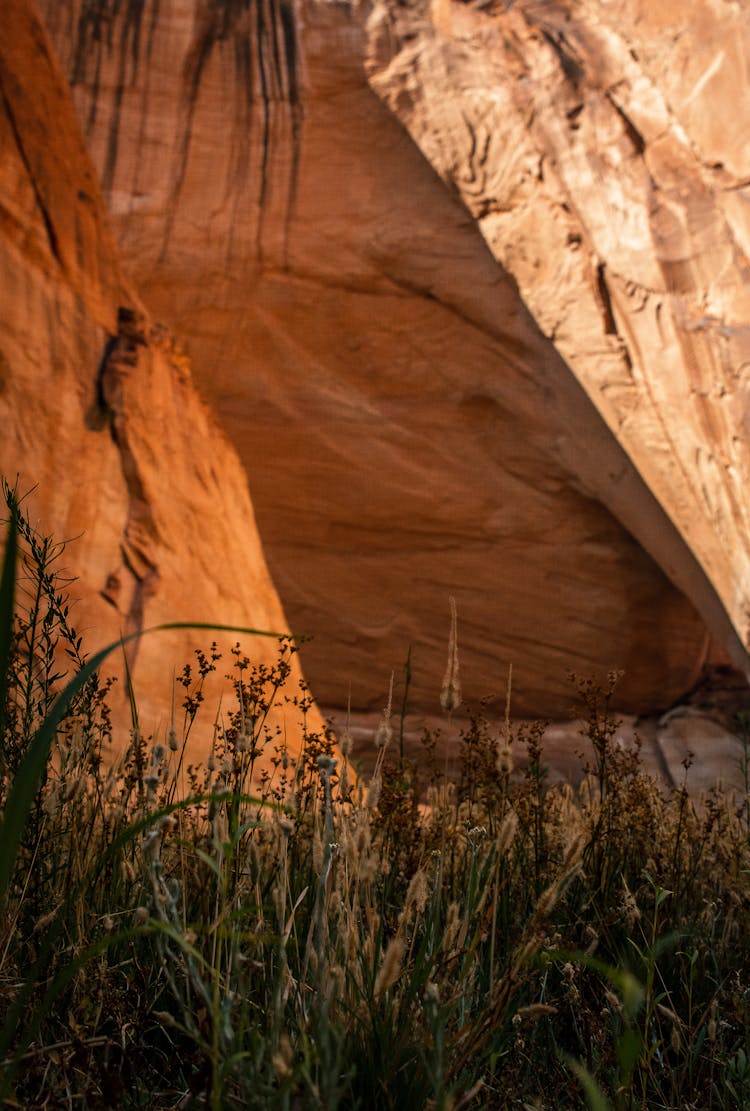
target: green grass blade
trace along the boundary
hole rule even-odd
[[[567,1064],[575,1075],[583,1088],[590,1111],[610,1111],[609,1103],[593,1077],[584,1065],[572,1058],[567,1058]]]
[[[13,505],[8,526],[3,562],[2,576],[0,580],[0,739],[3,735],[5,724],[5,714],[8,683],[8,670],[11,656],[13,636],[15,584],[18,547],[17,512]]]

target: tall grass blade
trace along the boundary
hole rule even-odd
[[[8,672],[11,656],[13,637],[15,584],[18,547],[17,510],[13,504],[8,525],[2,572],[0,583],[0,739],[4,736],[7,692],[8,688]]]

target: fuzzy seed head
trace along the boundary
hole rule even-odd
[[[496,764],[499,774],[503,777],[508,777],[511,773],[513,769],[513,759],[511,745],[503,742],[499,745]]]
[[[352,752],[353,742],[349,729],[346,727],[343,732],[339,743],[339,747],[342,754],[345,758],[348,758]]]
[[[389,744],[393,736],[393,731],[388,721],[384,717],[376,731],[374,739],[374,744],[377,749],[385,749]]]
[[[455,598],[451,596],[449,599],[451,612],[451,624],[449,637],[448,658],[447,665],[440,696],[440,705],[449,713],[458,708],[461,702],[461,689],[459,675],[459,668],[457,634],[457,610]]]
[[[394,985],[400,975],[404,950],[404,943],[399,933],[395,935],[389,943],[384,955],[382,964],[375,981],[374,992],[375,998],[379,999],[385,991]]]
[[[323,860],[324,856],[323,843],[318,830],[316,829],[313,836],[312,845],[313,866],[316,874],[319,878],[323,870]]]
[[[500,857],[504,856],[510,849],[514,841],[518,823],[518,818],[515,810],[509,810],[504,819],[500,827],[497,838],[497,850]]]
[[[373,776],[368,789],[366,801],[366,809],[371,810],[376,808],[379,801],[382,788],[382,778],[379,773]]]

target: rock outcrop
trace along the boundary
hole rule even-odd
[[[370,21],[369,72],[372,84],[407,127],[435,169],[464,202],[498,262],[515,277],[524,300],[631,459],[679,536],[655,525],[620,479],[607,475],[598,494],[692,600],[739,666],[745,668],[750,637],[750,537],[746,496],[750,467],[746,438],[749,357],[750,137],[736,122],[724,129],[718,118],[738,119],[733,90],[744,90],[750,49],[750,17],[741,7],[700,0],[687,4],[528,2],[495,11],[457,4],[377,5]]]
[[[443,670],[448,593],[458,598],[464,687],[471,698],[501,690],[507,661],[514,660],[516,711],[556,716],[568,708],[565,669],[625,668],[620,704],[637,712],[668,707],[695,683],[714,641],[745,669],[748,611],[747,449],[741,432],[747,404],[745,133],[708,122],[744,63],[749,20],[740,7],[699,0],[686,5],[622,3],[374,4],[241,0],[42,0],[40,6],[70,81],[123,259],[149,309],[185,341],[201,388],[215,406],[245,465],[269,563],[294,630],[318,636],[304,651],[311,685],[322,704],[341,705],[350,682],[355,707],[381,705],[388,674],[413,644],[412,704],[427,713]]]
[[[164,328],[154,325],[123,275],[95,173],[84,145],[70,92],[39,17],[25,0],[6,0],[0,42],[0,290],[0,469],[23,493],[36,484],[27,506],[43,532],[59,538],[82,537],[66,552],[66,564],[78,577],[75,621],[90,651],[125,634],[165,621],[208,622],[285,632],[286,619],[266,569],[242,466],[192,385],[189,363]],[[161,731],[168,725],[173,671],[189,661],[197,634],[177,631],[134,641],[128,650],[143,731]],[[276,641],[243,636],[243,647],[268,665],[276,658]],[[207,741],[199,736],[188,758],[204,753]],[[199,641],[206,648],[214,634],[205,631]],[[291,744],[296,733],[290,723],[287,735]],[[301,677],[295,662],[292,681]]]

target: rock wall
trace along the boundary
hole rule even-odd
[[[40,529],[58,539],[80,537],[65,553],[66,567],[78,576],[75,621],[90,651],[117,637],[165,621],[215,622],[285,632],[286,619],[266,569],[242,466],[194,389],[188,362],[164,328],[154,326],[123,274],[95,174],[84,144],[67,83],[40,20],[27,0],[6,0],[0,42],[0,290],[0,470],[24,492],[36,486],[27,504]],[[163,731],[168,722],[173,672],[190,659],[197,634],[175,632],[145,638],[130,646],[130,663],[144,731]],[[242,637],[245,648],[266,664],[276,657],[275,641]],[[196,732],[194,755],[205,752],[206,738]],[[293,744],[296,726],[289,720],[288,739]],[[214,634],[203,633],[199,641],[205,648]],[[127,701],[121,683],[119,709]],[[295,663],[292,682],[301,678]]]
[[[646,518],[639,500],[608,475],[599,495],[689,597],[742,669],[750,637],[750,535],[746,493],[750,469],[746,438],[748,407],[750,196],[750,138],[733,90],[744,98],[750,57],[750,19],[741,6],[699,0],[686,4],[521,1],[498,9],[448,3],[375,6],[369,24],[368,71],[371,83],[405,125],[435,169],[468,208],[495,258],[514,277],[525,302],[632,460],[680,538]]]
[[[689,49],[667,57],[656,48],[669,29],[631,3],[458,5],[331,4],[285,0],[45,0],[40,4],[71,85],[123,258],[150,310],[185,339],[201,388],[216,408],[245,466],[272,574],[295,630],[317,635],[304,654],[314,691],[323,704],[341,705],[350,682],[355,707],[379,705],[391,670],[413,645],[415,707],[434,707],[444,660],[448,593],[458,597],[464,684],[470,698],[496,692],[512,659],[518,713],[558,715],[569,705],[565,668],[625,667],[621,704],[638,711],[668,706],[696,681],[714,636],[742,667],[746,664],[747,524],[739,494],[746,472],[742,250],[726,229],[729,209],[742,211],[741,169],[730,160],[713,168],[697,159],[667,101],[678,84],[686,101],[700,80],[706,96],[725,64],[703,54],[706,72],[690,77]],[[695,0],[670,18],[722,37],[727,58],[742,59],[743,15]]]

